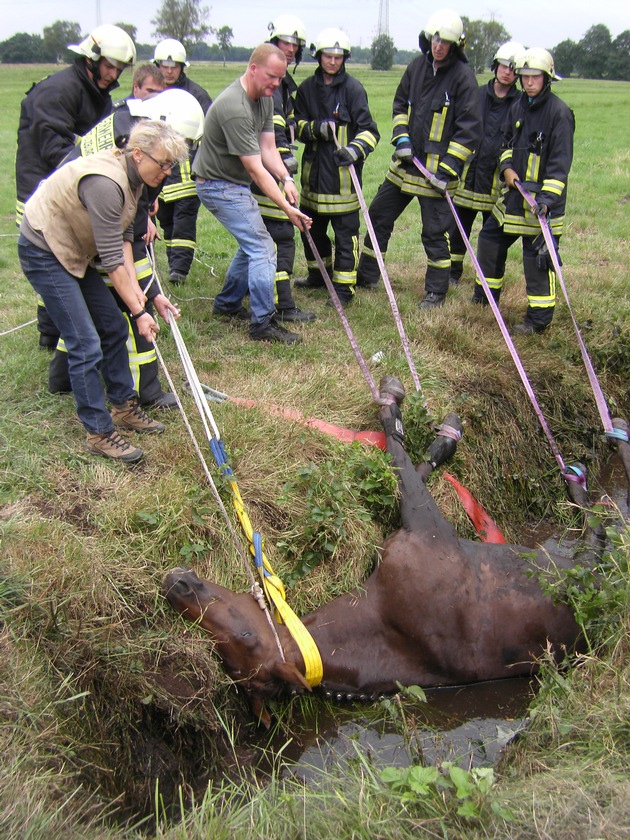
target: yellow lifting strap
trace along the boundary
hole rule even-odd
[[[304,625],[288,604],[283,583],[273,570],[264,552],[261,547],[262,566],[258,563],[254,541],[254,531],[245,508],[241,494],[235,479],[226,474],[232,490],[234,507],[244,532],[250,544],[250,549],[255,559],[265,593],[269,602],[274,606],[277,619],[284,623],[298,646],[304,660],[306,670],[305,679],[312,688],[319,685],[323,677],[323,668],[320,653],[312,637]]]

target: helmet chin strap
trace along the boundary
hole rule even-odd
[[[101,77],[99,69],[100,58],[95,61],[94,59],[86,57],[86,65],[90,72],[93,80],[96,84],[100,79]]]

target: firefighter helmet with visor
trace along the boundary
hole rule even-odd
[[[96,63],[102,58],[108,61],[120,71],[136,62],[136,50],[133,40],[122,28],[114,25],[105,24],[97,27],[77,45],[68,45],[68,49],[77,54],[83,56]]]
[[[498,65],[500,64],[514,71],[517,63],[525,51],[524,46],[518,42],[510,40],[499,47],[494,55],[491,69],[496,70]]]
[[[334,55],[343,55],[346,60],[350,55],[350,42],[348,37],[342,30],[334,28],[330,28],[321,31],[318,36],[315,44],[311,44],[311,54],[316,58],[322,51]]]
[[[163,65],[167,67],[172,67],[177,64],[181,64],[185,67],[189,66],[186,50],[183,44],[179,41],[175,39],[166,39],[157,44],[154,51],[153,63],[157,65]]]
[[[448,9],[441,9],[432,14],[423,31],[424,34],[429,41],[435,36],[444,41],[456,44],[458,46],[463,47],[465,39],[462,19],[455,11]]]
[[[134,99],[126,100],[131,116],[143,117],[153,120],[160,120],[165,122],[186,139],[195,142],[201,138],[204,125],[204,113],[200,104],[194,96],[187,91],[173,88],[163,91],[154,96],[144,100]]]
[[[525,50],[516,63],[515,71],[517,75],[536,75],[543,73],[547,75],[550,80],[560,80],[563,78],[555,73],[554,61],[552,55],[546,49],[538,47],[534,47]]]
[[[298,17],[291,15],[281,15],[269,23],[270,40],[279,39],[291,44],[304,47],[306,43],[306,29],[304,24]]]

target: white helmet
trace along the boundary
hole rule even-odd
[[[291,15],[281,15],[268,24],[268,28],[270,32],[270,41],[277,38],[289,43],[304,47],[306,43],[306,29],[304,24],[298,17]]]
[[[552,56],[546,49],[538,47],[526,49],[517,61],[515,71],[519,75],[537,75],[544,72],[551,80],[562,80],[561,76],[555,74],[554,61]]]
[[[329,28],[320,32],[318,36],[315,44],[311,44],[311,54],[315,57],[322,51],[336,55],[343,55],[347,59],[350,55],[350,42],[348,37],[342,30],[334,28]]]
[[[166,39],[158,43],[154,52],[153,61],[156,65],[163,64],[166,66],[174,66],[178,63],[182,64],[184,67],[188,67],[187,56],[186,50],[183,44],[179,41],[175,39]]]
[[[454,11],[450,9],[441,9],[432,14],[423,31],[426,38],[430,41],[433,36],[438,36],[441,40],[453,43],[463,48],[465,37],[463,31],[463,23],[461,17]]]
[[[95,62],[102,58],[106,59],[120,70],[135,63],[136,59],[136,50],[133,40],[124,30],[117,26],[107,24],[96,27],[79,45],[68,45],[68,49]]]
[[[499,47],[493,57],[492,68],[496,70],[497,65],[500,64],[514,71],[517,63],[520,59],[525,51],[524,46],[518,42],[510,40]]]
[[[153,120],[161,120],[165,122],[186,139],[194,142],[199,140],[202,136],[204,124],[204,113],[202,107],[194,96],[185,90],[177,89],[168,89],[144,100],[136,99],[128,99],[127,104],[131,115],[137,117],[143,117]]]

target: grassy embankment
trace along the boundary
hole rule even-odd
[[[0,833],[8,837],[123,837],[122,822],[161,812],[160,836],[402,837],[423,831],[441,836],[548,837],[628,837],[628,747],[627,542],[619,547],[616,598],[599,612],[617,625],[604,651],[586,658],[569,678],[549,672],[532,729],[500,769],[498,785],[484,798],[480,779],[458,802],[474,803],[482,819],[457,817],[453,793],[428,780],[429,795],[383,786],[364,757],[328,786],[306,788],[277,780],[263,791],[233,767],[229,782],[189,816],[187,826],[171,827],[154,800],[156,781],[165,803],[185,799],[232,765],[248,732],[247,711],[216,665],[205,639],[175,618],[158,594],[163,572],[183,559],[204,575],[241,589],[247,581],[179,418],[170,414],[165,435],[144,442],[147,463],[132,472],[87,456],[70,397],[53,397],[46,391],[47,354],[38,350],[34,325],[0,338],[2,413],[1,709]],[[387,262],[429,408],[437,419],[453,408],[462,416],[466,433],[451,467],[511,536],[544,517],[575,526],[553,458],[489,311],[472,310],[470,268],[442,311],[421,315],[417,307],[424,265],[415,206],[397,224]],[[366,450],[354,451],[261,410],[224,404],[213,407],[248,509],[279,575],[292,580],[295,562],[315,547],[322,564],[290,587],[290,601],[298,612],[305,612],[361,580],[383,535],[396,523],[388,503],[386,460],[371,450],[367,467],[382,480],[375,490],[365,480]],[[567,81],[557,89],[577,113],[576,151],[570,186],[569,224],[562,251],[569,292],[613,413],[628,416],[629,347],[627,249],[630,162],[624,120],[630,101],[629,84]],[[291,350],[249,343],[242,329],[213,321],[210,305],[233,251],[233,243],[202,208],[199,227],[199,257],[189,282],[175,293],[183,312],[180,325],[202,381],[231,395],[275,403],[354,429],[377,428],[370,396],[336,316],[320,295],[297,294],[298,305],[316,310],[318,321],[304,328],[304,344]],[[565,305],[561,302],[550,334],[517,344],[531,381],[565,459],[579,458],[597,471],[607,451]],[[20,97],[47,68],[1,67],[4,118],[0,133],[4,187],[0,192],[1,331],[34,317],[34,297],[17,264],[13,222],[13,158]],[[392,372],[411,382],[383,291],[360,294],[348,316],[366,358],[383,350],[386,359],[373,373]],[[365,197],[372,198],[389,161],[390,106],[400,69],[382,75],[358,68],[384,139],[365,170]],[[526,304],[519,255],[514,248],[501,307],[509,324],[520,320]],[[448,485],[437,476],[431,486],[441,506],[465,535],[471,530]],[[236,67],[191,67],[191,75],[215,94],[236,75]],[[406,416],[418,455],[422,450],[426,429],[410,399]],[[158,343],[177,384],[182,382],[174,348],[165,328]],[[512,819],[500,808],[490,810],[491,800],[510,806]],[[299,246],[296,274],[305,271]]]

